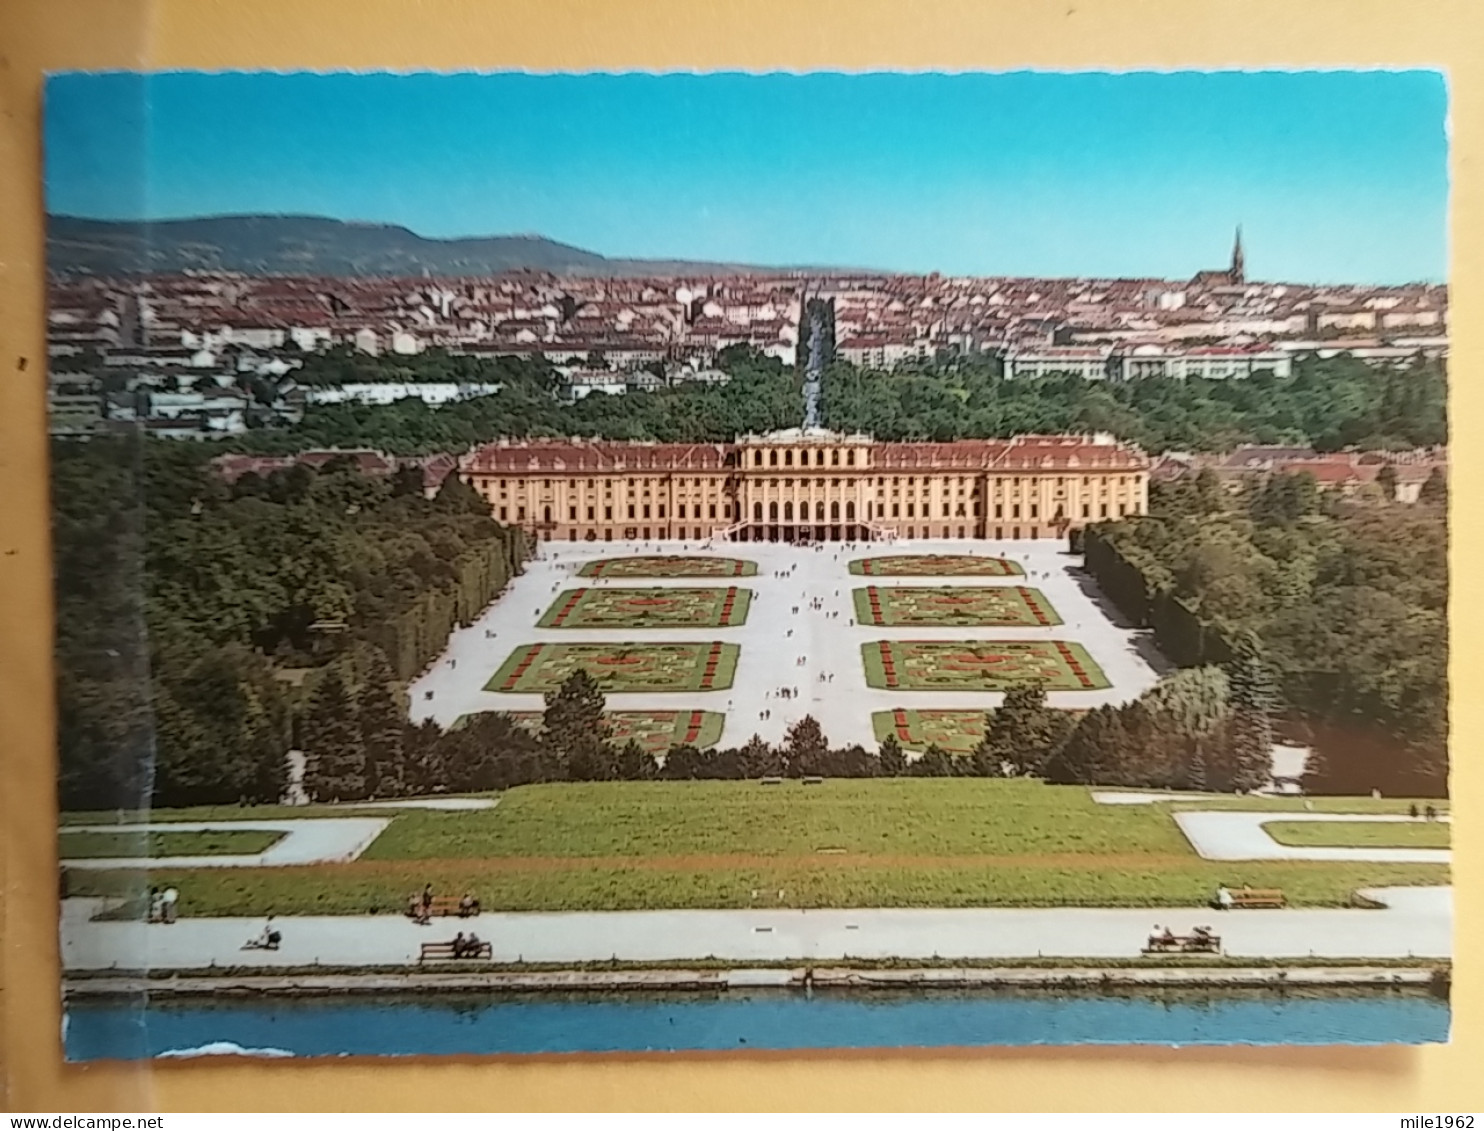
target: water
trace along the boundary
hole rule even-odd
[[[464,995],[156,1001],[143,1011],[122,1000],[81,1000],[69,1004],[66,1044],[68,1059],[132,1058],[201,1049],[299,1056],[607,1052],[621,1051],[1063,1045],[1070,1044],[1369,1044],[1438,1042],[1448,1037],[1449,1011],[1446,1002],[1413,992],[1318,996],[1282,996],[1254,993],[1119,996],[915,990],[819,993],[811,997],[788,991],[622,995]]]

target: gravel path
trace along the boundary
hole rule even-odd
[[[1293,846],[1278,843],[1263,826],[1275,822],[1386,823],[1412,823],[1417,819],[1402,815],[1391,815],[1258,811],[1187,811],[1171,814],[1197,852],[1208,860],[1285,860],[1449,864],[1452,850],[1435,848],[1337,847]]]
[[[98,901],[68,900],[63,919],[63,964],[67,970],[122,968],[186,969],[210,966],[391,965],[416,962],[420,942],[447,941],[461,929],[493,944],[496,961],[563,962],[602,961],[681,961],[712,957],[738,961],[831,960],[849,957],[884,958],[1136,957],[1156,923],[1182,933],[1195,925],[1211,925],[1223,939],[1226,954],[1239,957],[1442,958],[1451,954],[1451,890],[1447,888],[1369,889],[1365,894],[1388,905],[1382,910],[1316,909],[1216,912],[1205,909],[1103,909],[1081,908],[926,910],[911,909],[617,912],[545,914],[487,914],[471,920],[439,919],[422,928],[399,916],[281,917],[275,921],[285,938],[280,951],[242,951],[242,943],[262,930],[261,918],[184,919],[173,925],[90,921]]]
[[[486,692],[483,686],[516,645],[539,642],[725,641],[742,645],[733,688],[711,692],[608,695],[609,710],[696,709],[718,711],[727,717],[721,745],[741,744],[756,732],[771,743],[781,741],[789,725],[809,713],[819,720],[832,744],[876,746],[870,714],[896,707],[982,709],[998,706],[1003,693],[885,691],[866,687],[859,646],[880,639],[963,640],[1066,640],[1082,643],[1113,685],[1107,690],[1050,693],[1053,705],[1088,707],[1131,700],[1156,682],[1147,635],[1114,625],[1091,594],[1091,580],[1074,572],[1062,541],[980,542],[934,540],[898,542],[891,546],[829,543],[821,550],[770,543],[680,542],[648,543],[550,543],[475,624],[452,634],[445,652],[410,688],[412,719],[434,718],[446,727],[466,712],[543,709],[541,695]],[[586,630],[541,629],[535,624],[564,587],[693,587],[722,583],[691,578],[633,579],[580,579],[576,570],[592,559],[658,552],[739,558],[757,562],[758,575],[724,582],[752,589],[754,596],[746,625],[729,628]],[[1040,589],[1066,622],[1060,626],[1020,628],[884,628],[853,625],[852,589],[870,584],[878,587],[1024,585]],[[967,553],[1009,557],[1023,564],[1027,577],[856,577],[847,572],[850,559],[886,553]],[[785,700],[772,693],[779,687],[798,688],[798,697]]]

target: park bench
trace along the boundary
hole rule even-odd
[[[783,779],[780,777],[764,777],[759,780],[759,785],[770,786],[782,785]]]
[[[419,962],[440,961],[492,960],[492,944],[486,941],[479,943],[476,947],[466,949],[461,955],[455,956],[453,941],[421,944]]]
[[[1282,908],[1286,907],[1286,898],[1280,889],[1258,889],[1245,888],[1241,889],[1231,889],[1232,909]]]
[[[1151,935],[1142,953],[1146,955],[1165,953],[1206,953],[1219,954],[1221,950],[1221,938],[1207,931],[1197,931],[1187,936],[1165,935]]]
[[[823,785],[824,778],[820,776],[806,776],[802,778],[802,784],[806,786],[819,785]]]
[[[479,916],[480,906],[478,900],[474,901],[472,908],[466,911],[461,908],[462,897],[446,896],[435,896],[430,906],[430,915],[437,917],[458,917],[463,918]],[[409,907],[409,916],[413,918],[411,908]],[[417,909],[421,909],[420,902]]]

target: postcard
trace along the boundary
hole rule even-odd
[[[1447,739],[1447,83],[1439,72],[1170,72],[1165,73],[597,74],[66,73],[49,78],[45,103],[49,388],[55,564],[63,1038],[69,1059],[1156,1044],[1401,1044],[1448,1040],[1452,942]]]

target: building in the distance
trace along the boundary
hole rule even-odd
[[[943,443],[897,443],[814,429],[741,436],[732,444],[676,444],[567,440],[505,441],[483,446],[462,459],[458,474],[488,500],[498,520],[530,529],[545,541],[602,541],[722,538],[739,541],[852,541],[906,539],[1037,539],[1058,537],[1087,523],[1146,513],[1149,459],[1142,451],[1106,435],[1019,436],[1008,440],[967,440]]]

